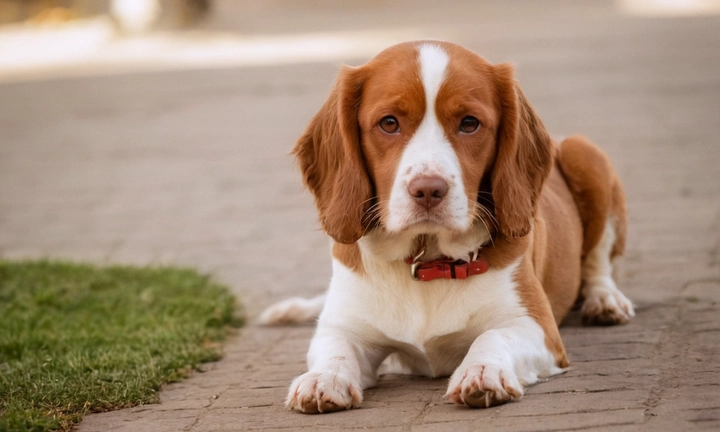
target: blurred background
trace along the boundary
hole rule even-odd
[[[643,19],[669,19],[720,14],[720,0],[618,0],[542,1],[523,0],[499,1],[449,1],[441,5],[428,0],[384,2],[379,0],[336,1],[328,0],[293,1],[289,0],[248,1],[244,0],[0,0],[0,59],[0,74],[4,79],[101,73],[119,73],[166,69],[252,66],[308,62],[365,59],[394,41],[418,38],[442,38],[480,44],[485,52],[495,46],[498,38],[508,45],[495,49],[514,61],[519,54],[505,48],[514,42],[505,35],[516,29],[515,40],[530,32],[537,36],[534,44],[523,51],[551,43],[550,37],[573,38],[600,30],[608,36],[616,35],[610,42],[618,42],[627,25],[636,24]],[[627,17],[628,21],[601,21],[617,15]]]
[[[478,0],[325,1],[321,0],[0,0],[0,258],[56,257],[90,261],[148,264],[168,263],[192,265],[213,273],[236,290],[253,311],[287,294],[322,292],[329,275],[327,239],[319,232],[311,197],[302,191],[301,180],[287,152],[329,92],[340,63],[358,65],[392,43],[421,38],[443,39],[463,44],[494,62],[513,61],[522,87],[553,135],[559,136],[582,132],[596,141],[610,154],[628,190],[631,214],[627,277],[670,293],[677,285],[653,271],[659,266],[678,264],[678,254],[661,252],[676,247],[677,238],[697,238],[684,252],[683,265],[711,265],[718,241],[702,233],[718,224],[717,167],[720,163],[717,141],[720,106],[720,1],[708,0]],[[636,301],[657,293],[628,290]],[[678,206],[688,209],[679,225],[678,213],[665,210]]]

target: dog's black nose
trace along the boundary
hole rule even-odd
[[[441,203],[448,191],[449,187],[446,181],[439,177],[435,176],[429,177],[419,177],[412,180],[408,186],[408,192],[415,200],[417,204],[429,210]]]

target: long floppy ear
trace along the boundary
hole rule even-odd
[[[373,192],[360,146],[360,133],[358,119],[358,111],[364,78],[361,68],[346,68],[342,69],[328,99],[312,120],[292,151],[296,156],[304,178],[304,182],[314,195],[321,223],[325,231],[339,243],[349,244],[357,241],[364,233],[363,217],[370,206]]]
[[[553,156],[553,146],[547,131],[513,78],[513,67],[507,63],[494,66],[497,94],[500,100],[501,120],[497,137],[498,144],[496,159],[491,178],[492,194],[495,205],[495,210],[501,233],[507,237],[513,238],[522,237],[529,233],[531,228],[537,201],[543,184],[551,169]]]

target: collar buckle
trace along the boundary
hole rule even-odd
[[[426,254],[426,248],[422,247],[418,253],[413,257],[412,262],[410,266],[410,270],[412,279],[419,282],[420,279],[418,275],[418,270],[422,262],[419,260]]]

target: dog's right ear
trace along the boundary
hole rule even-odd
[[[325,231],[339,243],[349,244],[357,241],[364,233],[363,217],[371,205],[373,191],[361,149],[358,113],[365,75],[362,69],[345,67],[341,71],[329,98],[312,120],[292,151],[296,156],[304,178],[304,182],[314,195],[321,223]]]

